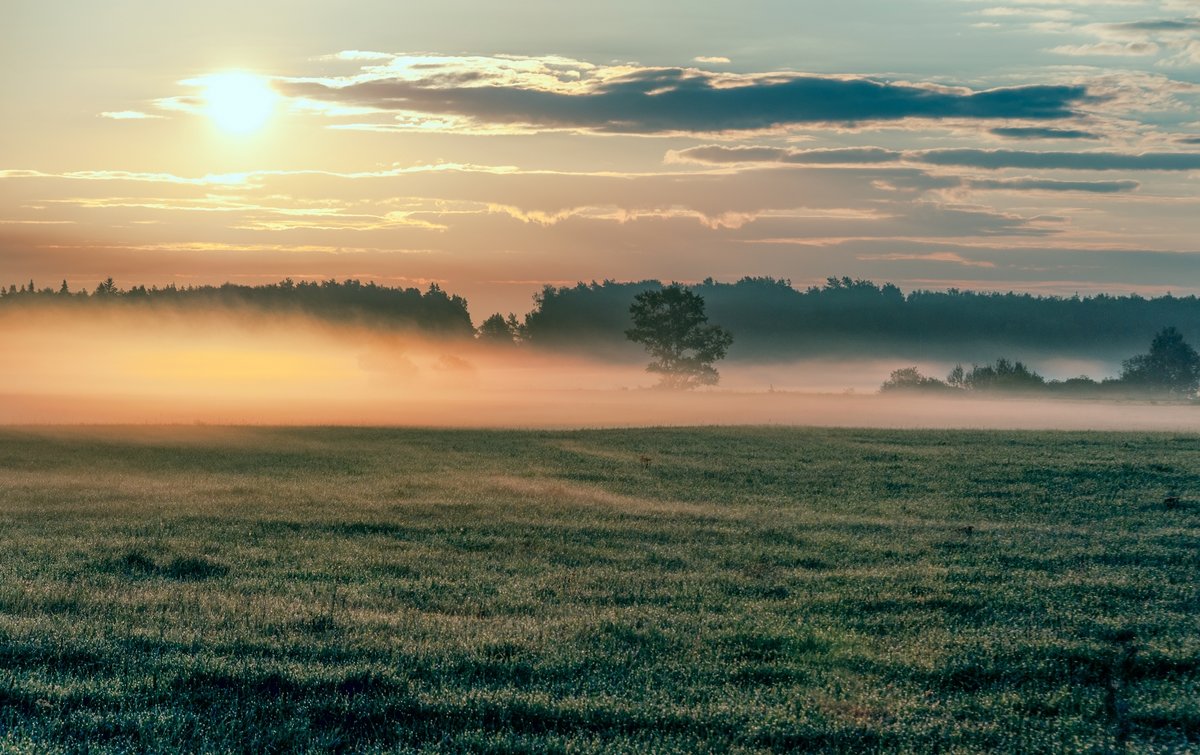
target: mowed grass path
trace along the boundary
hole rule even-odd
[[[0,751],[488,752],[1084,751],[1200,751],[1200,436],[1063,433],[927,432],[753,428],[532,432],[198,428],[0,429]]]

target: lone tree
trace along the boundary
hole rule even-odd
[[[660,386],[675,389],[688,389],[703,385],[715,385],[719,380],[719,374],[712,364],[724,357],[733,340],[732,333],[717,325],[708,325],[702,297],[676,283],[659,290],[650,290],[637,295],[629,310],[635,327],[625,331],[628,339],[644,346],[652,359],[646,370],[660,374]]]
[[[1153,393],[1184,398],[1192,397],[1200,387],[1200,354],[1184,340],[1182,334],[1173,326],[1162,329],[1152,340],[1149,353],[1135,356],[1123,362],[1121,381]]]

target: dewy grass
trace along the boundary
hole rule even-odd
[[[569,432],[406,431],[369,429],[62,428],[0,431],[0,751],[503,752],[890,751],[1028,752],[1187,751],[1200,747],[1200,437],[1179,435],[751,429],[661,429]]]

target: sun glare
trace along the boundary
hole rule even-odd
[[[237,72],[232,72],[205,77],[205,90],[206,112],[219,128],[228,132],[242,134],[250,133],[261,129],[274,109],[278,96],[263,77]]]

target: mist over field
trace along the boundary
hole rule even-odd
[[[41,307],[34,313],[13,307],[0,312],[0,349],[10,356],[0,376],[0,421],[7,424],[72,423],[354,424],[428,426],[585,427],[653,425],[762,424],[839,426],[1067,429],[1198,429],[1200,418],[1186,406],[1148,403],[875,395],[880,384],[892,370],[910,363],[892,358],[815,359],[765,363],[735,362],[721,365],[720,388],[681,393],[654,389],[655,377],[636,362],[592,359],[516,345],[490,345],[470,339],[429,337],[413,332],[327,321],[301,315],[215,307],[201,310],[99,308],[87,311]],[[1049,375],[1102,374],[1113,365],[1081,360],[1063,360],[1047,364]],[[946,363],[914,362],[932,374],[945,373]]]

